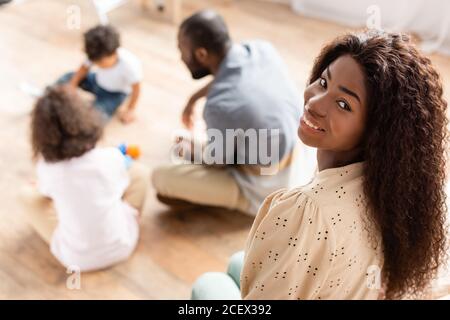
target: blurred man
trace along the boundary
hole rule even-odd
[[[206,97],[203,117],[207,128],[208,146],[214,144],[224,149],[209,153],[209,159],[203,159],[201,164],[176,164],[159,167],[154,170],[152,180],[159,199],[166,204],[173,205],[185,202],[202,205],[224,207],[255,215],[264,198],[272,192],[288,185],[289,175],[293,149],[296,142],[296,131],[299,123],[301,100],[297,91],[288,76],[285,65],[271,44],[261,41],[254,41],[244,44],[233,44],[226,25],[222,17],[212,10],[206,10],[193,14],[180,25],[178,36],[178,46],[181,53],[181,58],[195,79],[200,79],[211,74],[214,80],[191,96],[183,112],[182,121],[186,127],[192,128],[192,116],[198,99]],[[210,157],[215,157],[216,161],[211,164]],[[277,170],[265,170],[268,166]]]

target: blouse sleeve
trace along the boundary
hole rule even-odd
[[[252,228],[247,244],[243,273],[241,279],[243,299],[320,299],[320,292],[330,275],[336,250],[336,240],[332,226],[326,217],[322,209],[309,197],[297,191],[277,192],[266,199]]]
[[[259,209],[252,226],[249,234],[247,237],[247,239],[245,247],[245,258],[246,258],[250,248],[256,232],[261,222],[267,215],[272,205],[272,203],[275,203],[277,198],[279,198],[285,192],[285,188],[274,192],[265,198]]]

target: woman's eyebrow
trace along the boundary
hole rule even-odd
[[[329,69],[329,65],[326,70],[327,71],[327,75],[330,81],[332,79],[330,70]]]
[[[345,93],[352,96],[357,99],[360,104],[361,102],[361,101],[359,97],[356,93],[349,89],[343,86],[339,86],[339,89]],[[329,79],[330,81],[332,78],[331,73],[329,67],[329,66],[326,68],[327,76]]]
[[[345,93],[352,96],[358,100],[359,102],[360,104],[361,102],[361,101],[359,97],[356,93],[345,87],[341,86],[339,86],[339,89]]]

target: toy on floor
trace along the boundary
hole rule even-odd
[[[118,146],[118,147],[123,154],[129,156],[135,160],[139,158],[141,153],[140,150],[139,146],[135,145],[128,145],[124,143],[123,143]]]
[[[135,145],[128,145],[124,143],[123,143],[118,146],[118,148],[125,157],[125,161],[127,168],[131,165],[132,161],[138,159],[140,156],[141,152],[139,146]]]

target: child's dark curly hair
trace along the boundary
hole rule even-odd
[[[32,112],[31,127],[31,139],[34,159],[41,155],[47,162],[55,162],[80,156],[95,147],[96,143],[102,135],[103,125],[101,114],[92,106],[88,104],[77,94],[76,90],[68,86],[58,86],[54,87],[49,87],[44,94],[37,102]]]
[[[383,276],[387,299],[421,295],[427,289],[437,270],[444,260],[446,249],[446,238],[445,219],[446,211],[444,186],[446,172],[445,165],[448,137],[446,112],[447,104],[443,97],[443,91],[440,77],[428,58],[419,53],[407,35],[372,31],[344,35],[326,46],[316,60],[310,78],[311,83],[318,79],[325,68],[342,55],[349,55],[357,61],[365,72],[368,94],[368,113],[364,143],[365,177],[364,187],[371,219],[380,231],[382,237],[384,256]]]
[[[84,35],[84,43],[85,51],[90,61],[97,61],[105,57],[110,56],[115,53],[117,49],[120,45],[120,38],[119,34],[115,28],[110,25],[100,25],[95,27],[88,30]]]

